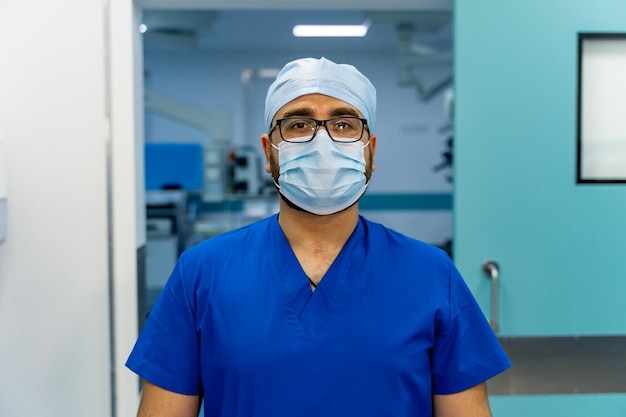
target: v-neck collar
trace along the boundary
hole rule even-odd
[[[364,234],[362,222],[360,216],[355,229],[329,268],[315,291],[311,291],[308,279],[278,222],[278,214],[273,219],[273,228],[274,269],[278,278],[278,282],[283,291],[285,307],[296,325],[300,327],[309,338],[316,338],[331,313],[340,301],[340,297],[349,285],[352,277],[350,273],[354,266],[362,263],[363,251],[355,250],[361,241]]]

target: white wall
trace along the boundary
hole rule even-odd
[[[114,313],[113,339],[115,343],[113,355],[114,367],[115,411],[112,415],[117,417],[134,416],[138,405],[138,378],[126,368],[124,364],[137,337],[137,249],[145,245],[145,211],[143,182],[143,97],[141,41],[138,30],[141,11],[133,5],[132,0],[108,0],[108,49],[104,52],[108,59],[108,75],[109,107],[107,111],[110,121],[110,210],[112,221],[112,276],[113,292],[112,305]]]
[[[108,206],[107,189],[110,184],[113,198],[119,190],[118,183],[108,181],[105,124],[107,80],[105,69],[105,3],[77,0],[42,2],[3,0],[0,4],[0,127],[6,146],[9,196],[8,240],[0,248],[0,416],[14,417],[29,416],[111,416],[111,400],[109,310]],[[134,186],[128,186],[113,202],[111,209],[128,229],[116,237],[131,242],[125,249],[116,247],[116,271],[127,280],[134,280],[136,243]],[[124,145],[134,140],[133,121],[112,125],[112,155],[118,155]],[[116,22],[133,10],[131,0],[116,0]],[[134,385],[117,415],[132,415],[127,410],[136,406],[136,389]],[[118,330],[136,327],[136,313],[118,321]],[[133,72],[130,66],[112,78],[111,84],[118,85]],[[115,169],[128,169],[129,161],[112,159]],[[137,302],[132,300],[120,310],[132,312]],[[112,100],[118,104],[128,100],[115,93]],[[121,60],[114,59],[110,66],[117,69]]]

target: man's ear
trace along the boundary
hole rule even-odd
[[[270,162],[270,154],[272,146],[271,145],[271,140],[267,134],[263,134],[261,137],[261,142],[262,146],[266,159],[266,163],[265,170],[267,173],[271,173]]]

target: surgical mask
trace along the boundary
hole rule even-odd
[[[334,214],[351,206],[363,195],[367,187],[365,175],[366,164],[363,150],[368,144],[363,145],[361,141],[348,143],[342,143],[334,142],[329,136],[326,130],[319,129],[312,141],[302,143],[281,141],[278,146],[271,145],[279,151],[279,162],[280,174],[276,185],[283,196],[297,206],[309,212],[320,215]]]

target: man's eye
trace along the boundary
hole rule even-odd
[[[335,123],[335,129],[340,130],[345,130],[352,129],[352,125],[347,121],[339,121]]]
[[[288,126],[289,129],[296,130],[301,130],[309,128],[309,123],[308,123],[304,121],[292,121]]]

